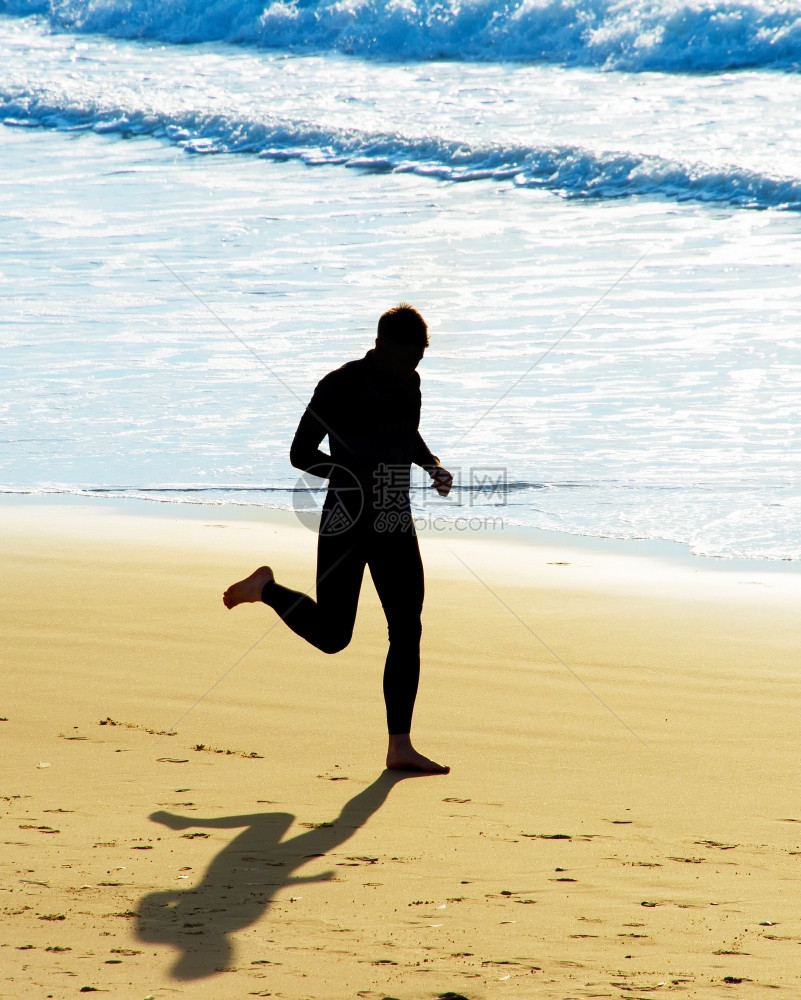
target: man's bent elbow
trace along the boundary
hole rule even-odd
[[[302,471],[306,471],[305,455],[302,449],[297,448],[293,445],[290,449],[289,458],[290,462],[293,467]]]
[[[293,443],[290,449],[289,458],[292,466],[304,472],[309,472],[320,463],[320,452],[316,449],[310,449],[306,446]]]

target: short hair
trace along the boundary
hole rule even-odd
[[[424,348],[429,345],[428,330],[426,322],[417,310],[409,304],[402,302],[383,313],[378,321],[377,336],[397,344]]]

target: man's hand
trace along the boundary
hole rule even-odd
[[[450,491],[453,483],[453,477],[447,470],[440,466],[428,470],[432,480],[432,485],[437,491],[440,496],[446,497]]]

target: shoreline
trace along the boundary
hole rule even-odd
[[[609,537],[581,535],[503,523],[499,530],[459,528],[441,517],[435,528],[417,522],[419,539],[456,538],[470,542],[498,544],[505,546],[523,545],[597,554],[611,557],[644,558],[705,572],[779,574],[801,577],[801,560],[733,558],[694,554],[685,543],[656,539],[621,539]],[[297,527],[309,530],[308,525],[301,522],[293,510],[248,504],[191,502],[65,494],[35,494],[0,492],[0,508],[28,507],[94,509],[108,513],[167,519],[208,520],[213,519]],[[313,516],[304,511],[304,519]]]

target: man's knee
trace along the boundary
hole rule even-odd
[[[387,623],[389,642],[399,644],[419,644],[422,632],[420,613],[390,618]]]
[[[351,640],[352,634],[352,630],[347,631],[337,632],[326,636],[317,643],[318,649],[327,654],[334,654],[339,652],[346,648]]]

